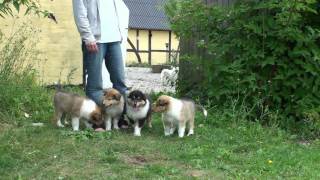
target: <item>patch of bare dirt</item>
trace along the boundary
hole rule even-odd
[[[0,123],[0,132],[4,132],[2,131],[7,130],[13,128],[13,125],[5,123]]]
[[[202,177],[207,175],[208,174],[204,171],[200,170],[189,170],[187,173],[187,175],[194,177]]]
[[[145,157],[138,155],[134,155],[136,156],[124,156],[123,158],[125,162],[129,164],[138,165],[142,166],[152,161],[149,160]]]

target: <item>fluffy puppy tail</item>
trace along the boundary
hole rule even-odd
[[[198,104],[195,105],[197,110],[202,111],[205,117],[206,119],[208,114],[207,111],[202,105],[196,105]]]

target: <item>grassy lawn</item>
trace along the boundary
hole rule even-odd
[[[218,111],[212,110],[207,120],[203,120],[203,115],[198,115],[196,120],[197,125],[194,136],[179,139],[176,134],[171,137],[164,137],[160,115],[153,116],[153,129],[143,128],[142,137],[133,137],[132,129],[109,132],[93,132],[86,130],[79,132],[72,132],[70,127],[59,129],[53,126],[49,119],[49,115],[41,121],[45,123],[45,127],[31,127],[32,116],[15,125],[2,120],[0,126],[0,179],[136,179],[140,178],[151,179],[218,179],[235,178],[264,179],[271,178],[320,179],[320,155],[319,151],[320,141],[316,140],[311,142],[299,141],[297,137],[276,128],[267,128],[253,122],[237,122],[221,117]],[[46,114],[51,114],[53,109],[48,109]]]

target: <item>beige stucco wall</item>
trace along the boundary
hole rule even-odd
[[[166,50],[166,43],[169,43],[169,32],[167,31],[152,31],[151,46],[152,50]],[[139,30],[139,36],[138,38],[137,35],[136,30],[131,29],[133,30],[129,30],[129,37],[133,44],[137,47],[137,38],[139,39],[139,50],[143,50],[147,51],[148,49],[148,34],[149,36],[148,30]],[[151,57],[151,63],[154,64],[163,64],[167,63],[168,57],[168,53],[162,52],[152,52]],[[129,64],[138,63],[137,57],[136,57],[135,53],[131,52],[128,52],[127,55],[128,55],[126,63]],[[179,41],[177,37],[173,34],[172,33],[171,41],[172,45],[171,49],[173,50],[177,50]],[[141,51],[140,55],[143,63],[148,63],[148,53],[142,53]],[[126,48],[131,49],[130,45],[128,44]]]
[[[35,66],[39,73],[39,81],[48,84],[61,80],[61,82],[67,82],[67,77],[71,77],[70,81],[74,84],[78,84],[82,83],[82,62],[81,41],[78,32],[74,23],[72,8],[72,1],[40,1],[43,9],[47,9],[53,12],[57,18],[58,24],[48,19],[42,18],[35,16],[25,16],[21,13],[18,18],[6,17],[6,19],[1,19],[0,24],[1,31],[8,34],[13,29],[17,29],[19,25],[29,20],[31,25],[42,30],[39,34],[40,41],[37,45],[37,49],[40,50],[42,59],[46,59]],[[158,31],[153,33],[152,40],[152,47],[165,50],[165,44],[168,40],[168,32]],[[140,31],[140,49],[148,50],[148,31]],[[166,57],[165,53],[152,53],[152,64],[161,64],[165,63]],[[131,53],[127,53],[127,64],[131,62],[137,62],[136,57]],[[136,34],[135,30],[129,30],[129,38],[135,43]],[[140,54],[144,62],[148,62],[148,58],[147,54]],[[172,49],[176,49],[178,41],[173,41]]]
[[[78,84],[82,82],[82,58],[80,42],[80,38],[74,23],[72,7],[72,1],[41,1],[42,8],[54,12],[58,22],[57,24],[48,19],[35,16],[25,16],[20,12],[19,18],[13,17],[6,17],[6,19],[0,21],[1,30],[6,34],[13,29],[17,29],[23,22],[27,22],[32,26],[41,30],[38,34],[40,40],[36,48],[40,51],[43,61],[39,63],[35,64],[35,68],[39,71],[39,81],[48,84],[61,80],[61,82],[67,82],[67,78],[73,70],[74,71],[70,79],[72,84]]]

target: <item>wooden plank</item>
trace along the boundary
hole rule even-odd
[[[169,48],[168,46],[169,50],[169,62],[171,62],[171,54],[172,42],[172,38],[171,40],[172,36],[172,31],[169,31]]]
[[[157,50],[153,49],[152,51],[151,49],[151,52],[159,52],[168,53],[171,51],[167,50]],[[137,50],[138,53],[149,53],[150,51],[148,50]],[[136,50],[134,49],[127,49],[127,52],[136,52]],[[176,51],[174,52],[179,52],[177,51]]]
[[[152,61],[151,63],[152,50],[151,52],[152,48],[152,43],[151,45],[152,41],[151,38],[152,40],[152,32],[153,31],[149,30],[148,41],[148,52],[149,50],[148,55],[148,64],[151,65]]]
[[[132,49],[132,52],[134,52],[138,60],[138,63],[141,63],[141,59],[140,54],[139,54],[137,49],[136,49],[134,45],[129,38],[127,38],[127,42],[128,42]]]
[[[136,46],[137,51],[139,51],[139,45],[140,47],[139,38],[140,40],[139,33],[139,29],[137,29],[136,32],[136,44],[137,48]]]

